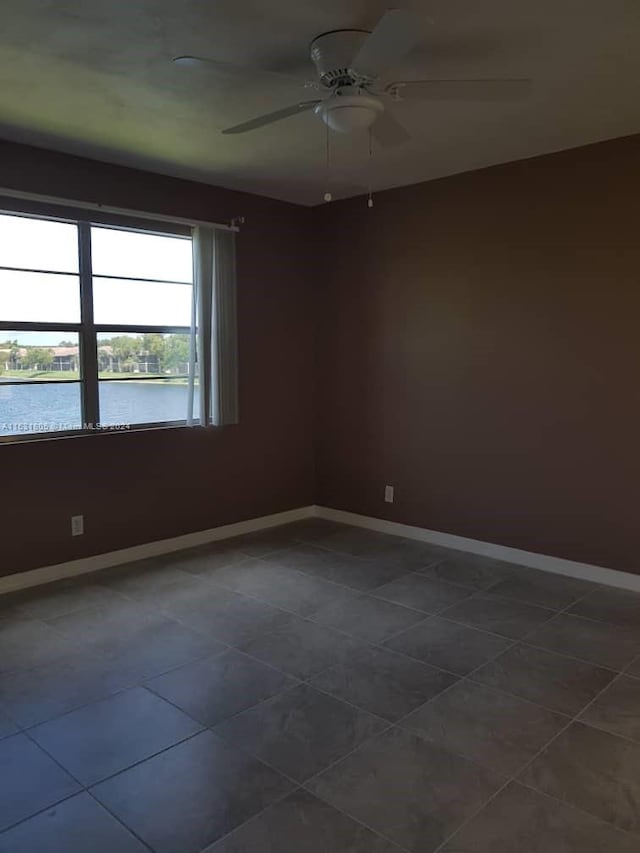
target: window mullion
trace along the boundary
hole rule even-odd
[[[91,249],[91,227],[89,222],[82,221],[78,223],[79,244],[81,311],[81,318],[80,349],[82,369],[82,385],[83,419],[84,424],[95,425],[99,423],[99,394],[98,377],[97,338],[94,320],[93,293],[93,283]]]

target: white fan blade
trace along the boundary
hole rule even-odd
[[[390,66],[402,59],[418,41],[419,36],[418,27],[412,14],[404,10],[394,9],[386,12],[360,49],[351,64],[351,69],[357,74],[367,78],[374,79],[378,77]]]
[[[411,137],[407,130],[400,124],[390,112],[386,111],[379,116],[372,126],[371,130],[373,138],[383,147],[388,148],[392,148],[397,147],[409,141]]]
[[[401,81],[392,83],[386,87],[385,91],[397,100],[430,100],[507,101],[523,99],[530,94],[532,87],[531,79],[478,79],[476,80],[435,80]]]
[[[186,55],[173,58],[172,62],[180,68],[191,69],[209,69],[222,74],[255,78],[259,77],[267,77],[282,82],[300,86],[309,83],[306,79],[254,66],[246,66],[208,58]]]
[[[222,131],[223,134],[239,134],[254,130],[259,128],[312,109],[322,101],[314,100],[299,103],[255,118]]]

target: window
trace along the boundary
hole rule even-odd
[[[0,215],[0,437],[150,425],[186,423],[197,409],[198,390],[192,248],[190,229],[182,228],[170,233],[79,219],[68,221],[5,212]]]
[[[191,239],[99,226],[91,226],[92,283],[94,323],[97,341],[99,415],[101,424],[108,426],[185,421],[189,405],[190,350],[193,300]]]

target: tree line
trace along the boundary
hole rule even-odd
[[[138,336],[115,336],[108,340],[102,339],[98,345],[98,360],[100,370],[113,370],[117,372],[132,372],[143,366],[147,368],[153,367],[153,372],[164,373],[175,373],[186,372],[188,367],[190,342],[189,335],[183,334],[162,335],[155,332]]]
[[[187,372],[189,359],[190,341],[189,334],[174,334],[166,335],[155,333],[134,336],[126,335],[114,336],[108,339],[101,339],[98,343],[98,362],[100,371],[121,372],[154,372],[167,374]],[[0,344],[0,371],[5,367],[16,370],[25,369],[47,371],[54,367],[56,355],[52,348],[19,344],[17,340],[8,340]],[[63,340],[56,346],[78,349],[78,345],[71,341]]]

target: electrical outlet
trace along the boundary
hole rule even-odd
[[[394,503],[394,487],[390,485],[386,485],[385,488],[384,498],[385,502],[390,503]]]
[[[83,515],[77,515],[71,517],[71,536],[79,536],[84,534],[84,519]]]

